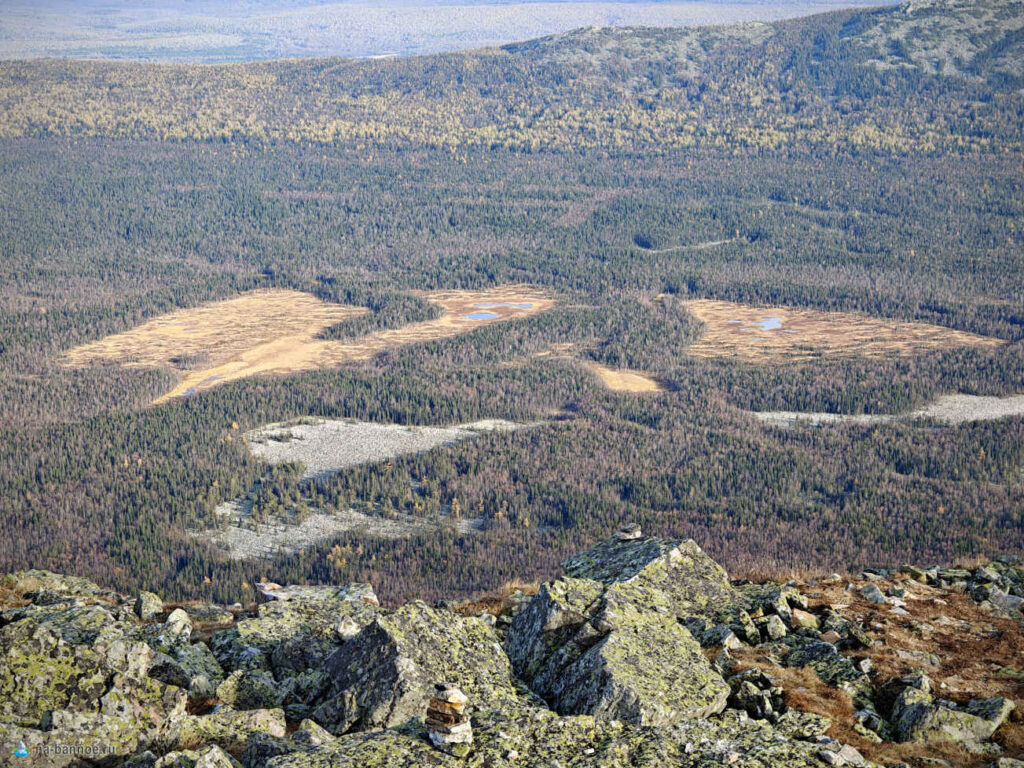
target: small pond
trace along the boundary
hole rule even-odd
[[[500,316],[497,313],[484,311],[475,312],[461,316],[465,319],[476,320],[483,320],[494,319]]]
[[[765,317],[755,323],[761,330],[774,330],[782,328],[782,322],[783,318],[781,317],[771,316],[773,317]]]

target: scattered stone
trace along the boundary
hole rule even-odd
[[[136,599],[134,606],[134,612],[140,619],[145,620],[152,619],[163,611],[163,601],[155,594],[151,592],[141,591]]]
[[[842,641],[842,637],[838,633],[833,630],[828,630],[830,631],[825,632],[820,635],[820,639],[825,642],[835,645]]]
[[[936,654],[928,652],[916,650],[896,649],[896,656],[901,659],[916,662],[914,663],[937,668],[941,665],[941,660]]]
[[[621,526],[617,533],[617,539],[620,541],[629,541],[638,539],[642,537],[642,531],[640,526],[634,522]]]
[[[869,602],[877,604],[883,604],[888,602],[876,584],[869,584],[859,589],[859,593]]]
[[[192,629],[192,622],[187,612],[180,608],[175,608],[168,616],[164,624],[164,631],[167,637],[176,640],[187,641],[191,635]]]

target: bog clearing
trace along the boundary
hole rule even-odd
[[[686,303],[686,309],[704,324],[704,334],[688,349],[691,355],[706,358],[731,358],[750,363],[800,362],[821,357],[852,356],[869,357],[916,354],[924,351],[964,346],[997,347],[1006,344],[1003,340],[928,324],[873,317],[859,313],[831,312],[776,307],[762,308],[718,300],[697,300]]]
[[[349,362],[364,361],[395,347],[456,336],[484,325],[542,312],[553,306],[555,301],[526,285],[507,285],[484,291],[440,291],[423,294],[445,311],[439,318],[373,333],[355,340],[333,341],[316,338],[327,328],[367,312],[366,308],[327,303],[309,294],[292,290],[263,290],[189,309],[179,310],[150,321],[134,329],[77,347],[64,354],[64,364],[81,367],[94,362],[118,362],[129,367],[170,367],[181,373],[178,385],[151,403],[155,405],[174,398],[191,396],[227,382],[261,374],[283,374],[333,367]]]

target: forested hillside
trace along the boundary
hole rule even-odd
[[[0,73],[0,136],[95,136],[148,139],[237,141],[260,145],[283,141],[357,146],[544,149],[664,151],[695,146],[907,151],[978,150],[1021,143],[1021,47],[1022,2],[958,1],[839,13],[780,23],[685,29],[586,29],[552,38],[483,51],[372,62],[325,59],[203,67],[87,62],[6,63]]]
[[[828,569],[999,553],[1024,547],[1024,418],[951,425],[916,422],[783,430],[756,422],[745,410],[897,413],[949,392],[1000,395],[1024,392],[1024,93],[1018,70],[1022,3],[939,3],[833,14],[785,23],[700,30],[593,30],[481,52],[373,62],[317,60],[207,67],[71,62],[0,62],[0,526],[0,572],[35,566],[79,573],[125,589],[145,585],[175,596],[235,598],[253,581],[370,580],[386,600],[472,591],[552,572],[559,559],[631,518],[653,532],[691,537],[733,569],[785,566]],[[289,288],[372,310],[327,331],[342,340],[432,317],[436,310],[411,291],[529,283],[557,301],[549,311],[329,370],[245,379],[149,408],[175,381],[171,370],[61,363],[62,353],[172,311],[266,287]],[[853,313],[934,324],[1007,342],[882,357],[820,356],[801,363],[765,365],[691,356],[687,348],[703,331],[685,302],[697,298]],[[241,440],[248,428],[308,415],[427,425],[495,418],[542,423],[303,483],[271,476]],[[354,530],[302,552],[268,561],[234,561],[193,533],[219,524],[213,510],[261,480],[285,502],[303,495],[329,511],[351,506],[372,515],[414,514],[438,521],[432,532],[385,540]],[[642,395],[608,391],[585,363],[646,370],[666,391]],[[480,521],[480,530],[461,534],[447,516],[455,506]]]

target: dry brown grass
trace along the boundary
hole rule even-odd
[[[598,374],[603,384],[610,390],[622,392],[641,393],[662,392],[665,388],[660,382],[646,373],[624,369],[614,369],[592,362],[587,364],[591,370]]]
[[[845,617],[858,621],[877,642],[871,649],[855,651],[854,656],[870,658],[875,669],[871,676],[877,686],[920,669],[931,677],[936,696],[964,703],[972,698],[1001,696],[1017,701],[1018,711],[994,736],[1009,757],[1024,757],[1024,687],[1024,634],[1018,621],[997,617],[976,606],[963,593],[922,585],[900,575],[897,579],[875,582],[884,591],[894,583],[908,590],[905,617],[893,613],[889,607],[872,604],[844,588],[845,583],[805,587],[813,607],[836,606]],[[859,748],[869,759],[886,764],[903,761],[915,766],[922,763],[911,758],[942,759],[965,768],[988,766],[992,759],[971,755],[953,744],[873,744],[863,740],[847,726],[837,722],[835,735]],[[916,660],[899,658],[898,650],[932,653],[938,657],[938,666],[925,665]],[[793,700],[792,706],[825,714],[826,702]],[[867,582],[853,580],[856,588]],[[813,692],[815,686],[804,685]]]
[[[454,608],[455,612],[465,616],[476,616],[484,612],[497,616],[506,615],[514,605],[511,597],[517,590],[527,595],[535,595],[539,590],[539,583],[514,580],[505,584],[496,590],[459,604]]]
[[[176,397],[191,395],[234,380],[261,374],[288,373],[336,366],[347,362],[368,360],[394,347],[451,337],[488,324],[548,310],[555,302],[524,285],[509,285],[485,291],[444,291],[422,294],[443,308],[444,314],[437,319],[411,324],[402,328],[377,332],[353,341],[329,341],[316,338],[323,330],[344,320],[365,313],[365,308],[328,304],[308,294],[286,290],[258,291],[233,299],[173,312],[129,331],[75,348],[65,354],[63,362],[74,367],[98,361],[112,361],[135,367],[170,367],[180,372],[180,381],[172,390],[154,401],[154,405]],[[496,314],[495,318],[471,319],[465,316],[481,309]]]
[[[844,652],[857,658],[869,657],[873,663],[872,681],[877,689],[918,669],[930,676],[936,696],[960,702],[981,697],[1005,697],[1015,701],[1017,709],[994,736],[1007,757],[1024,758],[1024,635],[1019,621],[1001,618],[981,609],[960,592],[927,586],[900,575],[894,579],[875,582],[883,592],[895,584],[906,589],[906,617],[894,613],[890,607],[872,604],[844,586],[850,580],[857,589],[868,582],[850,578],[835,584],[803,585],[813,611],[831,606],[847,618],[858,622],[876,642],[870,649]],[[740,669],[759,667],[778,680],[785,690],[785,703],[793,709],[821,714],[833,722],[828,734],[858,748],[868,759],[881,764],[905,762],[912,766],[924,766],[928,760],[943,760],[964,768],[980,768],[991,765],[992,757],[972,755],[953,743],[912,744],[869,742],[853,729],[854,705],[849,695],[822,682],[811,668],[784,668],[754,648],[733,651]],[[898,650],[920,651],[937,655],[937,667],[898,657]],[[769,574],[775,582],[793,573]],[[755,580],[767,574],[753,571],[746,576]]]
[[[745,580],[756,583],[772,582],[777,583],[785,583],[789,581],[805,582],[823,577],[819,571],[801,567],[787,567],[777,564],[754,563],[748,566],[730,569],[730,578],[737,580]]]
[[[830,686],[819,678],[811,667],[783,667],[774,663],[755,649],[740,649],[732,652],[737,661],[737,671],[758,667],[775,679],[784,690],[784,701],[787,707],[795,710],[817,714],[828,718],[832,723],[828,735],[855,746],[863,751],[873,746],[853,730],[855,708],[850,694]]]
[[[707,358],[729,357],[752,363],[799,362],[825,356],[862,356],[869,357],[916,354],[924,351],[962,346],[996,347],[1005,344],[1003,340],[921,323],[904,322],[872,317],[860,313],[826,312],[777,307],[762,308],[724,301],[696,300],[687,302],[687,309],[706,325],[704,333],[689,349],[691,355]],[[765,330],[756,324],[769,317],[781,318],[781,328]]]

